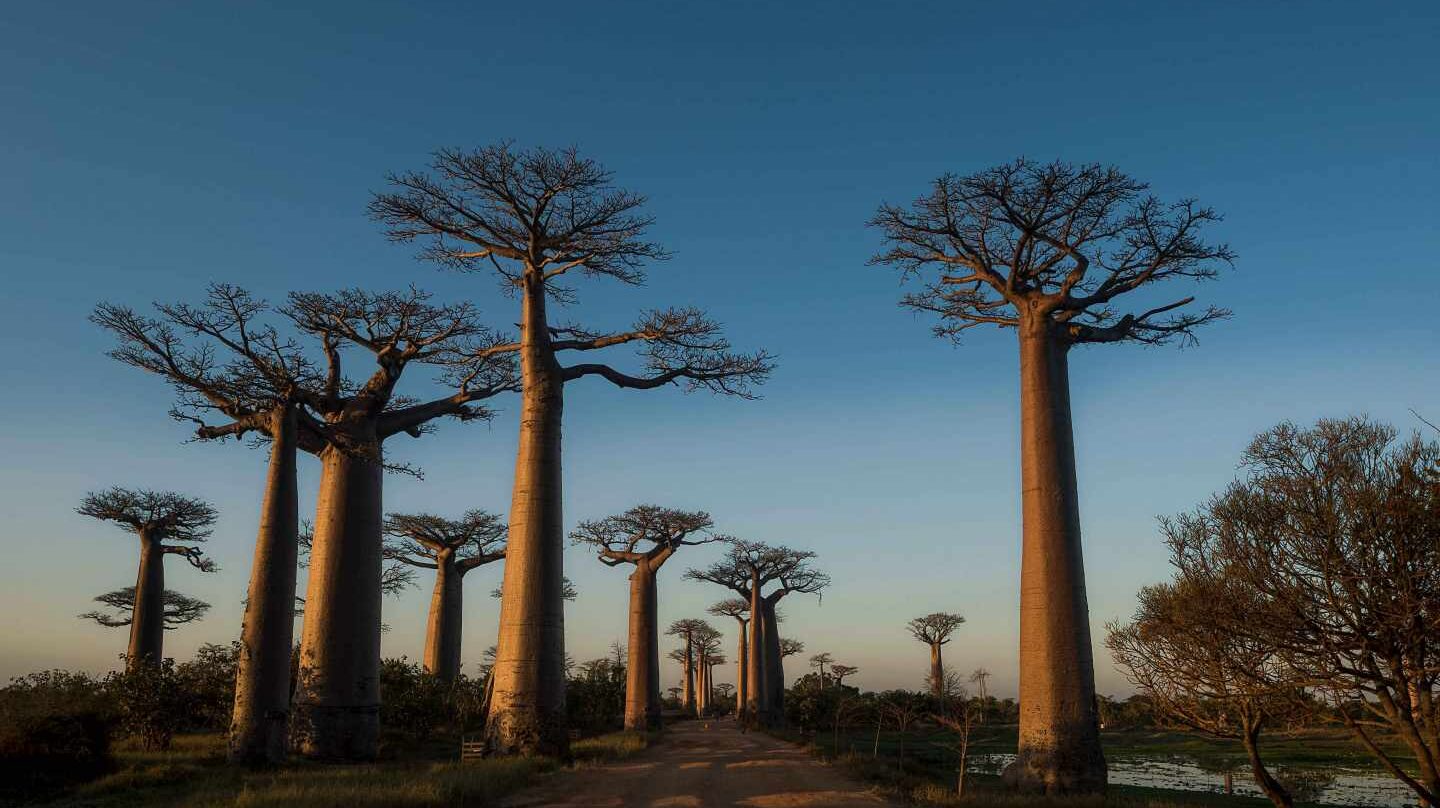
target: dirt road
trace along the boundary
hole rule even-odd
[[[504,804],[510,808],[529,808],[541,806],[585,806],[593,808],[705,808],[724,806],[771,808],[874,806],[896,805],[863,786],[848,780],[840,772],[819,763],[797,747],[758,733],[741,734],[730,721],[703,722],[687,721],[672,725],[663,741],[632,759],[600,767],[561,772],[536,788],[517,794]]]

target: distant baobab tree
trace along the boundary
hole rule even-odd
[[[459,676],[461,663],[461,630],[463,615],[463,579],[472,569],[501,560],[505,557],[504,541],[506,526],[501,517],[477,508],[454,520],[430,514],[388,514],[382,527],[387,540],[383,548],[385,558],[418,568],[434,569],[436,573],[428,619],[423,659],[423,669],[446,682],[452,682]]]
[[[146,317],[120,305],[100,304],[89,318],[116,336],[119,345],[108,353],[118,361],[167,379],[179,395],[171,416],[197,423],[197,439],[217,441],[251,432],[269,441],[270,456],[251,570],[237,666],[236,695],[229,737],[230,761],[250,765],[281,764],[287,756],[299,530],[296,447],[317,453],[324,443],[314,430],[314,419],[301,414],[302,405],[323,392],[323,381],[297,343],[260,319],[271,307],[239,287],[213,283],[201,304],[155,304],[159,318]],[[205,422],[215,415],[229,422],[216,427]]]
[[[673,652],[671,658],[681,662],[683,679],[682,709],[688,712],[696,709],[697,699],[697,675],[698,661],[695,635],[709,625],[703,620],[692,618],[685,618],[673,622],[666,631],[666,635],[678,637],[683,644],[680,650],[681,656],[677,658]]]
[[[859,672],[859,667],[837,663],[831,664],[831,674],[834,678],[835,683],[837,687],[842,686],[845,678]]]
[[[82,619],[88,619],[106,627],[124,627],[133,625],[136,587],[128,587],[96,596],[94,600],[112,609],[115,613],[109,614],[97,610],[77,615]],[[162,621],[164,630],[172,630],[186,624],[200,620],[212,606],[206,602],[169,589],[163,592],[163,608]]]
[[[114,523],[139,539],[140,562],[131,607],[130,637],[127,652],[127,669],[132,670],[143,664],[158,664],[163,658],[163,634],[165,626],[166,598],[164,560],[167,555],[178,555],[201,572],[214,572],[217,568],[198,546],[210,536],[217,514],[216,510],[203,500],[171,492],[114,488],[86,495],[76,512],[82,515]]]
[[[1072,346],[1116,342],[1159,343],[1192,340],[1195,329],[1229,314],[1218,308],[1188,313],[1189,296],[1124,315],[1116,307],[1120,297],[1169,280],[1205,280],[1233,261],[1229,247],[1202,242],[1200,232],[1221,217],[1191,200],[1167,204],[1144,194],[1147,186],[1112,168],[1097,165],[1039,164],[1024,159],[967,176],[943,175],[912,206],[882,205],[870,223],[881,230],[889,244],[872,262],[897,267],[906,278],[923,278],[923,288],[903,298],[903,306],[940,316],[935,334],[956,340],[969,328],[988,324],[1016,330],[1020,347],[1023,522],[1019,750],[1005,780],[1021,790],[1059,793],[1104,791],[1107,771],[1100,745],[1084,575],[1069,392],[1068,355]]]
[[[943,696],[945,670],[942,657],[942,646],[948,643],[953,632],[966,621],[960,614],[936,612],[925,616],[912,619],[906,627],[915,639],[927,645],[930,651],[930,669],[926,680],[929,686],[932,697],[938,699]]]
[[[652,219],[639,212],[645,198],[614,186],[610,171],[570,150],[516,149],[504,143],[469,152],[446,150],[435,153],[431,173],[391,175],[392,192],[376,195],[369,208],[396,242],[425,241],[424,257],[463,271],[493,271],[503,287],[521,301],[519,352],[524,385],[496,673],[497,685],[487,730],[492,747],[502,752],[565,755],[568,748],[564,702],[564,635],[561,590],[563,545],[561,433],[565,383],[596,375],[622,388],[648,389],[674,383],[747,398],[772,369],[768,354],[735,354],[717,324],[696,308],[646,312],[629,330],[607,333],[551,323],[548,305],[573,303],[576,292],[564,282],[579,275],[641,284],[644,263],[668,257],[660,246],[644,238]],[[647,370],[637,376],[603,363],[561,364],[559,357],[566,351],[590,352],[627,344],[638,345]]]
[[[811,656],[809,660],[810,667],[817,669],[820,679],[821,686],[824,687],[828,685],[828,681],[826,671],[826,666],[833,664],[833,656],[827,652],[823,652]]]
[[[697,717],[702,717],[709,713],[712,701],[711,676],[715,664],[713,660],[718,657],[723,660],[720,641],[722,634],[707,622],[692,637],[695,648],[695,664],[697,676],[696,695],[696,709]]]
[[[716,541],[718,537],[706,533],[713,525],[711,517],[703,511],[690,512],[641,504],[622,514],[580,524],[571,534],[573,543],[587,545],[595,550],[601,562],[609,566],[631,565],[627,674],[624,728],[634,730],[654,730],[660,727],[660,682],[657,572],[680,547]]]
[[[979,702],[978,721],[983,724],[989,708],[989,701],[987,685],[992,675],[987,669],[982,667],[974,669],[968,680],[976,686]]]
[[[780,645],[781,657],[786,658],[804,653],[805,649],[805,644],[801,641],[790,638],[780,638]]]
[[[748,639],[747,628],[750,622],[749,614],[750,602],[743,598],[731,598],[715,604],[708,609],[709,613],[716,616],[729,616],[737,622],[736,669],[736,720],[743,720],[743,708],[748,695]]]
[[[743,707],[747,721],[777,727],[784,722],[784,684],[782,641],[779,635],[776,607],[780,600],[792,593],[820,593],[829,583],[829,577],[810,565],[816,553],[732,538],[727,556],[704,569],[690,569],[685,575],[689,579],[714,583],[729,589],[750,602],[751,623],[746,681],[748,701]],[[768,595],[762,589],[771,583],[779,583]]]

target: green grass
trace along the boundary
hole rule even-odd
[[[554,760],[530,758],[493,758],[474,761],[388,760],[366,765],[330,765],[300,761],[269,772],[249,772],[226,765],[224,739],[218,735],[179,736],[168,752],[145,752],[125,743],[117,747],[118,768],[112,774],[71,790],[45,805],[55,808],[252,808],[381,808],[437,808],[441,806],[487,806],[560,767]],[[655,741],[659,734],[619,732],[576,741],[572,748],[579,766],[633,756]]]

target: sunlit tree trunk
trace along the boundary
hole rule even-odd
[[[520,428],[501,605],[500,628],[494,672],[496,684],[487,727],[490,743],[498,752],[568,757],[568,737],[565,720],[562,473],[561,437],[563,405],[563,380],[551,346],[546,316],[543,279],[532,269],[524,279],[521,362],[523,391]]]
[[[162,542],[142,532],[140,536],[141,551],[133,604],[131,629],[127,653],[127,668],[132,670],[142,664],[154,664],[161,661],[163,653],[164,609],[164,550]]]
[[[1269,773],[1262,760],[1259,749],[1260,723],[1251,719],[1245,719],[1247,725],[1243,727],[1242,739],[1252,771],[1253,776],[1258,786],[1269,800],[1278,808],[1293,808],[1293,798],[1285,788]]]
[[[424,669],[446,682],[454,682],[460,673],[463,608],[463,579],[453,551],[448,549],[438,552],[436,560],[436,575],[429,614],[423,661]]]
[[[736,683],[736,714],[738,720],[743,720],[745,706],[748,698],[747,681],[749,677],[748,644],[749,640],[746,622],[737,621],[738,629]]]
[[[1059,794],[1104,792],[1106,781],[1106,765],[1100,745],[1088,611],[1084,577],[1068,378],[1068,345],[1053,331],[1047,314],[1024,316],[1020,326],[1023,520],[1019,681],[1019,744],[1017,760],[1006,771],[1006,781],[1021,790]]]
[[[248,765],[278,764],[286,759],[290,703],[290,666],[293,640],[298,548],[297,419],[293,407],[283,407],[272,414],[270,462],[251,572],[238,663],[233,714],[229,738],[229,760]]]
[[[760,594],[760,583],[758,575],[752,575],[751,590],[751,619],[747,674],[748,699],[746,703],[747,721],[760,723],[768,707],[768,691],[766,686],[765,643],[766,628],[763,616],[763,599]]]
[[[682,708],[687,712],[694,711],[696,702],[695,693],[695,681],[694,672],[695,664],[693,646],[689,634],[685,638],[685,643],[683,665],[683,675]]]
[[[321,454],[322,470],[304,616],[292,741],[296,750],[308,757],[332,760],[367,760],[375,758],[378,746],[379,674],[381,611],[382,473],[378,445],[371,442],[376,456],[370,458],[328,446]]]
[[[930,662],[930,687],[932,697],[938,701],[944,697],[944,670],[942,658],[942,646],[938,643],[931,643],[930,648],[931,655]]]
[[[658,604],[656,576],[647,559],[637,562],[631,577],[628,654],[624,727],[628,730],[654,730],[660,727],[659,676]]]

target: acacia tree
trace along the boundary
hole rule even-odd
[[[666,635],[680,638],[683,644],[679,650],[682,656],[678,658],[672,653],[671,658],[681,662],[683,671],[683,684],[682,707],[687,712],[695,709],[697,704],[696,687],[697,660],[696,656],[697,648],[695,636],[708,625],[705,621],[693,618],[675,620],[666,631]]]
[[[961,625],[966,622],[964,617],[956,613],[944,613],[936,612],[925,616],[914,618],[907,624],[907,628],[915,639],[927,645],[930,651],[930,668],[927,680],[932,696],[938,700],[943,696],[945,670],[942,657],[942,646],[948,643],[953,632]]]
[[[164,561],[166,555],[178,555],[201,572],[215,572],[217,568],[198,545],[208,538],[217,515],[215,509],[205,501],[170,492],[114,488],[87,494],[77,510],[79,514],[114,523],[138,537],[140,545],[140,562],[131,605],[131,629],[126,658],[128,671],[135,671],[139,666],[159,664],[163,657],[163,637],[166,607]]]
[[[413,567],[436,570],[428,619],[423,661],[423,669],[445,682],[453,682],[460,674],[463,607],[463,579],[472,569],[504,559],[505,555],[504,541],[506,526],[499,516],[475,508],[454,520],[430,514],[391,514],[386,517],[382,532],[388,537],[382,551],[385,558]]]
[[[647,312],[628,330],[605,334],[550,322],[549,303],[572,303],[576,294],[564,283],[578,274],[640,285],[645,262],[666,258],[663,249],[644,238],[652,219],[640,213],[645,198],[613,186],[611,172],[571,150],[518,150],[503,143],[469,152],[443,150],[435,154],[431,172],[390,176],[393,192],[376,195],[370,209],[395,241],[425,240],[423,256],[460,271],[493,271],[505,289],[521,298],[519,349],[523,391],[496,674],[496,694],[486,733],[494,749],[565,756],[569,744],[564,721],[564,637],[561,589],[563,547],[561,431],[565,383],[596,375],[623,389],[647,389],[683,382],[690,388],[750,398],[752,386],[764,380],[772,366],[765,353],[743,355],[732,352],[718,325],[694,308]],[[627,344],[640,344],[646,371],[636,376],[605,363],[561,364],[560,356],[569,351],[589,352]]]
[[[1414,436],[1401,442],[1392,427],[1362,418],[1321,421],[1308,430],[1286,422],[1256,437],[1241,460],[1245,476],[1193,512],[1164,523],[1172,552],[1195,564],[1209,560],[1252,593],[1264,619],[1223,623],[1242,639],[1272,648],[1303,687],[1329,701],[1329,715],[1341,719],[1360,743],[1427,805],[1440,805],[1440,645],[1434,641],[1434,624],[1440,608],[1440,488],[1434,476],[1440,445]],[[1402,743],[1414,758],[1414,769],[1406,770],[1376,735],[1382,732]]]
[[[690,512],[641,504],[622,514],[580,524],[571,534],[573,543],[587,545],[595,550],[601,562],[611,567],[628,564],[633,566],[630,579],[628,659],[624,727],[633,730],[652,730],[660,727],[660,686],[657,572],[681,546],[709,543],[720,538],[703,532],[714,526],[710,516],[702,511]]]
[[[395,434],[424,435],[436,418],[451,417],[464,421],[490,417],[476,402],[515,388],[513,362],[496,335],[478,322],[474,309],[468,304],[432,305],[426,292],[415,291],[375,294],[352,289],[335,294],[292,294],[285,312],[299,328],[321,340],[327,360],[323,388],[307,405],[316,433],[322,437],[320,489],[306,595],[292,741],[303,754],[317,759],[370,760],[377,754],[383,545],[383,472],[405,468],[384,460],[383,443]],[[414,402],[395,393],[404,370],[411,364],[438,365],[456,392],[430,401]],[[346,378],[343,348],[372,356],[375,367],[362,382]]]
[[[905,297],[901,305],[940,316],[935,334],[957,340],[968,329],[987,324],[1016,330],[1020,349],[1023,522],[1019,750],[1005,780],[1021,790],[1054,793],[1104,791],[1107,771],[1100,745],[1083,563],[1069,391],[1068,356],[1073,346],[1117,342],[1159,343],[1192,340],[1195,328],[1228,315],[1224,310],[1181,311],[1194,300],[1190,296],[1124,314],[1116,308],[1120,297],[1168,280],[1210,279],[1234,257],[1227,246],[1205,244],[1199,233],[1220,216],[1190,199],[1168,204],[1144,193],[1147,186],[1112,168],[1097,165],[1037,164],[1023,159],[967,176],[944,175],[912,206],[882,205],[870,224],[883,232],[888,247],[871,261],[898,268],[906,278],[923,278],[923,288]]]
[[[1110,622],[1105,645],[1139,692],[1151,698],[1154,710],[1190,728],[1218,737],[1242,741],[1257,785],[1278,808],[1292,808],[1293,796],[1266,768],[1260,752],[1262,729],[1296,713],[1300,687],[1272,644],[1247,635],[1240,623],[1269,621],[1261,601],[1239,581],[1193,554],[1172,556],[1178,575],[1174,582],[1142,588],[1135,617],[1128,623]]]
[[[838,663],[832,663],[830,671],[837,687],[843,686],[843,679],[859,672],[859,667]]]
[[[231,761],[247,764],[276,764],[286,757],[291,688],[290,678],[299,534],[297,470],[297,446],[317,453],[324,444],[313,418],[303,416],[299,407],[319,394],[321,381],[297,344],[259,319],[270,307],[239,287],[214,283],[201,304],[156,304],[158,318],[145,317],[124,306],[101,304],[90,319],[116,336],[120,344],[108,354],[117,360],[168,380],[180,396],[171,416],[197,423],[196,437],[202,440],[222,440],[252,432],[269,442],[270,455],[243,622],[229,748]],[[228,426],[212,427],[204,419],[216,414],[230,420]]]
[[[709,613],[716,616],[729,616],[737,622],[736,671],[736,720],[743,720],[744,706],[748,697],[748,639],[747,628],[750,622],[749,613],[749,601],[742,598],[731,598],[715,604],[708,609]]]
[[[136,587],[127,587],[96,596],[93,601],[100,602],[114,611],[109,614],[97,610],[79,614],[78,618],[91,620],[105,627],[123,627],[133,625]],[[164,630],[173,630],[177,627],[200,620],[212,606],[206,602],[169,589],[163,592],[163,606],[162,621]]]
[[[820,593],[829,583],[829,577],[810,565],[816,553],[732,538],[727,556],[704,569],[691,569],[685,574],[688,579],[713,583],[729,589],[749,602],[751,619],[747,675],[748,702],[744,705],[746,720],[768,726],[778,726],[784,722],[783,700],[784,680],[782,657],[782,641],[779,635],[776,605],[791,593]],[[768,595],[762,589],[771,583],[779,583]]]

